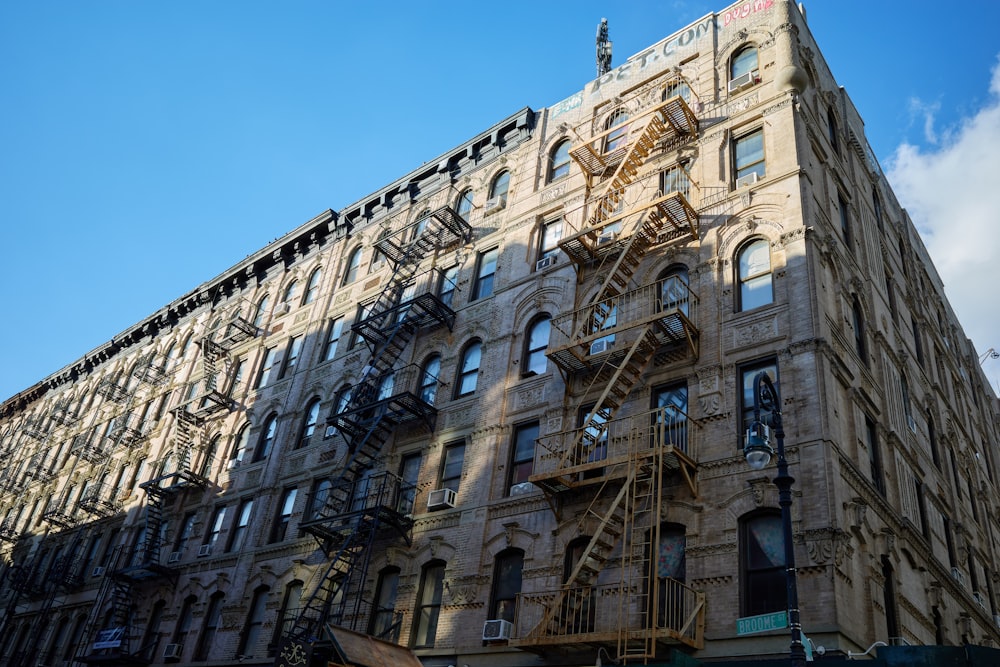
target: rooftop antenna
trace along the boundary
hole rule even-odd
[[[596,45],[597,77],[600,77],[607,73],[611,70],[612,50],[612,42],[608,40],[608,22],[606,18],[602,18],[597,30]]]

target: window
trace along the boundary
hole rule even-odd
[[[676,310],[685,316],[689,315],[690,293],[688,268],[683,265],[674,265],[666,269],[658,278],[660,286],[661,311],[668,311]]]
[[[872,195],[874,212],[877,225],[880,232],[884,232],[883,208],[882,207],[881,201],[875,186],[874,185]]]
[[[458,380],[456,383],[456,398],[473,394],[476,390],[481,359],[481,344],[477,339],[467,345],[461,357]]]
[[[683,590],[680,585],[686,581],[686,531],[684,526],[670,523],[660,525],[659,543],[655,547],[655,553],[651,561],[655,568],[655,576],[659,579],[657,589],[656,614],[651,625],[656,628],[669,627],[682,627],[685,619],[684,609]]]
[[[759,178],[764,176],[766,171],[762,128],[736,138],[734,142],[734,163],[735,181],[754,174]]]
[[[334,403],[334,407],[331,414],[331,418],[344,412],[349,406],[351,399],[352,388],[346,385],[336,392]],[[325,437],[331,437],[337,433],[336,428],[328,422],[325,434]]]
[[[287,377],[293,373],[298,361],[301,351],[303,337],[300,335],[291,338],[288,345],[288,351],[286,356],[281,374],[282,378]]]
[[[837,122],[832,108],[827,108],[827,121],[828,137],[834,152],[839,155],[840,151]]]
[[[266,604],[271,589],[267,586],[260,586],[254,590],[250,607],[237,649],[237,658],[254,656],[255,651],[267,613]]]
[[[300,611],[303,583],[301,580],[295,580],[286,585],[282,603],[271,644],[268,648],[277,647],[281,640],[291,629]]]
[[[288,487],[283,492],[278,507],[278,511],[272,528],[270,542],[273,543],[283,541],[286,536],[288,527],[294,507],[297,491],[297,487]]]
[[[217,455],[221,441],[221,435],[215,435],[210,441],[204,453],[199,470],[199,475],[206,479],[211,477],[212,469],[216,455]],[[121,475],[124,471],[124,468],[119,472],[119,476],[115,486],[115,494],[117,497],[119,490],[119,483],[121,480]]]
[[[548,360],[545,354],[549,340],[550,332],[550,319],[546,314],[535,319],[530,325],[527,332],[525,343],[524,362],[522,366],[522,374],[527,376],[545,373],[547,369]]]
[[[740,371],[742,388],[740,408],[741,424],[738,447],[742,450],[744,446],[744,439],[746,432],[754,420],[754,407],[755,403],[754,388],[754,379],[759,372],[766,372],[776,389],[780,389],[777,374],[777,366],[773,359],[741,367]],[[771,425],[770,415],[762,410],[760,419],[764,424]]]
[[[690,191],[690,179],[686,170],[681,165],[676,165],[660,172],[660,193],[663,195],[668,195],[675,192],[681,193],[687,197]]]
[[[221,613],[224,596],[220,591],[211,596],[205,613],[204,622],[196,647],[193,660],[198,661],[203,661],[208,659],[211,650],[215,643],[216,636],[221,623]]]
[[[737,259],[738,281],[739,286],[737,310],[742,311],[750,310],[773,302],[773,291],[769,244],[766,239],[756,239],[746,244],[739,250]]]
[[[865,420],[865,428],[866,442],[869,453],[869,459],[871,479],[879,493],[884,496],[886,492],[884,476],[877,428],[876,424],[871,418],[866,415]]]
[[[435,639],[442,599],[445,565],[442,561],[433,561],[424,566],[422,574],[415,612],[415,626],[413,636],[413,643],[415,648],[433,647]]]
[[[749,616],[787,609],[787,598],[783,535],[780,512],[764,511],[743,518],[740,522],[739,540],[740,544],[741,616]]]
[[[900,385],[903,411],[908,427],[915,432],[915,422],[912,415],[912,412],[909,387],[906,375],[901,372],[900,375]]]
[[[538,260],[550,257],[555,258],[559,252],[559,248],[558,244],[561,239],[563,231],[563,224],[561,218],[547,222],[542,225],[539,243]]]
[[[210,522],[208,531],[205,537],[204,544],[209,546],[212,552],[214,553],[222,531],[225,519],[227,507],[223,506],[215,509]]]
[[[237,520],[231,535],[227,551],[239,551],[243,546],[245,542],[253,507],[253,499],[245,499],[240,505],[237,514]]]
[[[552,182],[568,175],[570,171],[571,158],[570,157],[570,141],[567,139],[558,143],[550,153],[550,160],[548,178],[548,182]]]
[[[604,145],[604,152],[609,153],[624,146],[627,138],[628,128],[627,122],[630,117],[626,109],[619,107],[608,118],[605,123],[605,130],[612,130],[605,136]]]
[[[400,467],[400,497],[398,510],[401,515],[411,514],[414,506],[422,458],[420,451],[403,455]]]
[[[447,488],[457,492],[461,481],[464,458],[465,446],[463,442],[458,442],[447,445],[444,450],[440,479],[438,488],[443,489]]]
[[[491,184],[489,192],[489,199],[500,201],[502,207],[506,202],[510,181],[510,172],[505,170],[495,176]]]
[[[854,295],[852,301],[852,316],[856,351],[863,364],[868,367],[868,358],[865,337],[864,316],[858,296]]]
[[[687,101],[689,101],[691,96],[691,91],[689,85],[686,81],[679,79],[668,82],[665,87],[662,98],[665,101],[678,96]]]
[[[305,411],[305,418],[298,443],[298,447],[304,447],[308,445],[315,431],[318,420],[320,408],[320,398],[313,398],[309,403]]]
[[[845,245],[850,249],[852,246],[851,225],[849,207],[847,202],[842,194],[838,194],[838,211],[842,235]]]
[[[191,631],[191,627],[193,623],[193,608],[197,602],[197,598],[193,594],[184,599],[182,607],[175,629],[171,644],[172,643],[180,645],[183,649],[186,639]]]
[[[421,377],[420,390],[420,398],[426,403],[434,406],[438,384],[438,378],[440,374],[441,356],[436,353],[426,360],[423,366]]]
[[[442,304],[450,308],[453,307],[454,295],[457,285],[458,265],[446,269],[441,273],[438,296]]]
[[[344,321],[344,317],[339,317],[330,321],[324,353],[324,361],[329,361],[336,355],[338,344],[342,334]]]
[[[688,395],[687,385],[683,383],[678,383],[654,389],[653,395],[654,421],[655,434],[653,443],[656,447],[670,445],[683,452],[688,453],[688,427],[687,423]]]
[[[513,437],[511,456],[507,483],[508,495],[512,495],[514,487],[528,483],[528,479],[533,471],[533,466],[535,450],[535,443],[539,435],[539,422],[536,421],[515,426]]]
[[[488,618],[514,621],[517,595],[521,592],[524,552],[519,549],[508,549],[497,555],[494,563],[493,582],[490,607]]]
[[[304,305],[309,304],[314,302],[319,294],[320,284],[322,276],[322,268],[317,268],[312,272],[308,281],[306,289],[303,296],[302,304]]]
[[[265,294],[257,303],[256,309],[253,321],[253,325],[257,328],[262,326],[267,313],[269,302],[269,295]]]
[[[298,292],[298,280],[292,280],[286,287],[281,299],[281,303],[289,309],[292,305]]]
[[[456,212],[463,220],[468,221],[473,207],[473,193],[472,189],[465,189],[459,196],[456,203]]]
[[[493,292],[495,273],[496,273],[499,250],[497,247],[480,253],[477,260],[477,273],[475,282],[473,288],[472,301],[490,296]]]
[[[886,620],[886,628],[888,637],[895,638],[900,636],[900,630],[898,620],[898,615],[894,576],[894,572],[888,555],[882,555],[881,560],[883,580],[883,598]],[[970,573],[975,571],[970,569]]]
[[[375,603],[369,625],[368,634],[377,638],[395,642],[398,638],[399,628],[395,626],[396,622],[395,606],[397,597],[400,572],[399,568],[390,567],[383,570],[379,573],[375,598]]]
[[[923,368],[925,363],[923,351],[922,335],[918,322],[915,317],[911,315],[911,326],[914,342],[914,350],[916,359],[919,365]]]
[[[230,460],[231,461],[230,468],[242,462],[248,448],[250,428],[249,424],[243,426],[236,439]]]
[[[183,558],[186,547],[194,531],[196,519],[196,513],[190,512],[185,515],[182,521],[181,528],[176,539],[174,546],[173,551]]]
[[[353,250],[349,256],[343,277],[342,284],[346,285],[353,282],[357,279],[360,265],[362,249],[359,247]]]
[[[262,388],[267,385],[276,362],[277,356],[277,347],[270,347],[266,349],[261,368],[259,372],[256,388]]]
[[[584,431],[584,436],[578,439],[580,450],[576,452],[577,464],[590,463],[606,460],[608,453],[608,429],[605,425],[607,421],[606,413],[592,411],[596,406],[590,405],[579,408],[576,425]],[[584,478],[591,478],[603,475],[603,468],[589,468],[584,473]]]
[[[748,45],[739,50],[733,55],[730,66],[730,80],[735,79],[745,74],[749,74],[753,75],[758,69],[758,54],[756,46]]]
[[[265,422],[262,430],[260,439],[254,457],[255,462],[263,460],[269,456],[273,447],[276,432],[277,422],[277,415],[271,415]]]
[[[574,633],[584,633],[593,631],[595,625],[597,601],[597,591],[596,587],[590,587],[589,595],[584,597],[579,577],[572,579],[573,572],[577,570],[578,566],[582,561],[586,561],[586,570],[598,570],[602,565],[587,552],[591,536],[582,536],[574,539],[567,546],[564,559],[563,584],[571,584],[575,594],[567,598],[569,604],[567,629]]]
[[[323,478],[313,482],[313,484],[309,499],[309,508],[306,514],[307,520],[315,520],[323,518],[323,512],[330,495],[333,484],[329,478]]]

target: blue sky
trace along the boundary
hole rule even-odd
[[[30,386],[324,210],[340,209],[448,150],[524,106],[541,108],[562,100],[594,78],[594,35],[601,17],[608,17],[616,64],[701,16],[726,8],[726,2],[544,2],[502,10],[494,3],[459,2],[385,3],[219,1],[215,2],[38,1],[7,0],[0,4],[0,283],[6,308],[0,332],[0,401]],[[1000,46],[1000,5],[992,0],[947,4],[815,0],[805,3],[810,26],[839,82],[846,87],[865,120],[870,142],[929,244],[959,316],[981,352],[1000,343],[1000,309],[995,295],[981,283],[1000,284],[1000,237],[990,226],[1000,205],[1000,187],[975,175],[1000,174],[1000,76],[993,80]],[[983,364],[996,389],[1000,375],[1000,360]]]

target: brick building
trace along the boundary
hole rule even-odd
[[[828,69],[798,7],[780,0],[737,4],[683,28],[547,109],[524,109],[354,204],[324,212],[0,406],[0,610],[0,659],[5,665],[290,664],[371,660],[379,650],[404,665],[591,665],[598,659],[677,664],[786,655],[789,631],[737,632],[737,619],[785,610],[783,542],[773,467],[753,471],[743,458],[744,433],[755,420],[753,381],[763,371],[778,389],[793,484],[792,530],[803,631],[828,657],[862,652],[874,643],[988,647],[1000,642],[996,479],[998,406],[916,231],[892,193],[865,139],[861,117]]]

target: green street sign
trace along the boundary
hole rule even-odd
[[[751,634],[786,628],[788,627],[787,611],[780,611],[750,617],[738,618],[736,630],[738,636]]]

